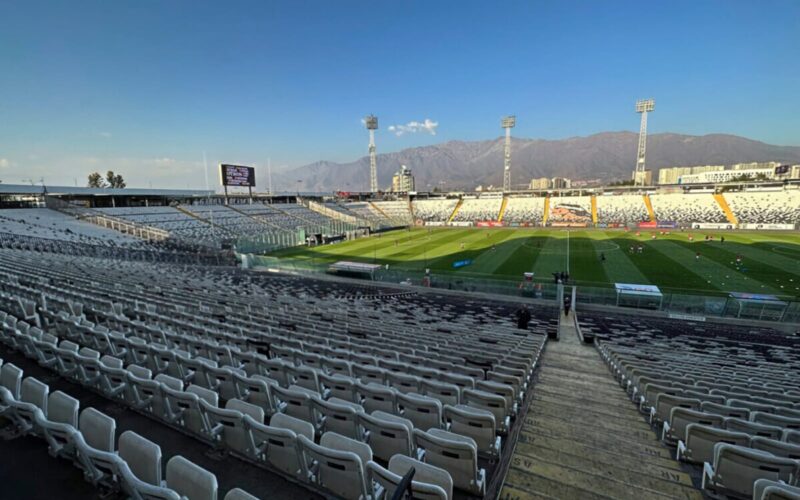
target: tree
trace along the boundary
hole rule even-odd
[[[87,187],[91,188],[105,188],[106,184],[102,177],[98,172],[96,172],[89,174]]]
[[[125,188],[126,184],[123,178],[120,174],[114,174],[114,172],[109,170],[106,175],[107,187],[119,189]]]

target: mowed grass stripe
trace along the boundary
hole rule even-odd
[[[429,236],[426,234],[423,238],[414,240],[414,244],[401,248],[399,247],[390,249],[391,252],[382,257],[382,260],[402,268],[424,268],[426,264],[426,255],[430,267],[431,260],[436,257],[440,257],[450,251],[448,245],[454,241],[459,239],[468,237],[469,230],[453,230],[451,231],[434,232]]]
[[[576,231],[569,234],[569,250],[570,264],[569,268],[571,279],[581,282],[602,283],[606,283],[609,281],[607,275],[596,251],[594,243],[589,237],[587,231]]]
[[[550,232],[547,238],[543,243],[539,256],[533,267],[536,277],[548,280],[552,280],[552,273],[557,272],[566,271],[566,233],[560,232]]]
[[[627,253],[617,244],[612,242],[614,246],[606,250],[605,248],[609,246],[608,238],[613,236],[606,232],[601,233],[597,232],[593,233],[592,242],[595,247],[596,254],[603,253],[607,260],[602,264],[609,282],[614,283],[650,284],[650,281],[628,257]],[[601,239],[604,235],[607,238]]]
[[[719,291],[712,285],[708,284],[702,276],[694,272],[679,262],[675,261],[662,251],[649,245],[647,241],[621,235],[612,240],[620,246],[620,250],[624,252],[630,261],[649,282],[665,289],[680,291],[692,290],[703,291]],[[630,253],[629,248],[640,244],[644,246],[643,253]]]
[[[546,237],[539,235],[532,235],[522,239],[509,258],[498,267],[494,272],[499,275],[510,276],[519,279],[522,272],[532,272],[539,256]]]
[[[708,288],[712,287],[722,291],[757,291],[774,292],[772,288],[757,280],[748,278],[742,274],[728,268],[706,255],[705,248],[698,243],[693,243],[698,246],[698,251],[685,247],[676,241],[662,240],[656,240],[651,243],[650,247],[659,249],[672,260],[686,269],[691,268],[694,273],[705,279]],[[699,250],[702,256],[698,259],[694,258]]]
[[[725,278],[725,283],[732,282],[739,283],[743,289],[738,291],[745,291],[752,288],[752,281],[756,281],[750,276],[758,276],[758,283],[772,288],[776,293],[784,293],[797,295],[795,288],[800,282],[800,276],[790,272],[770,265],[755,258],[748,258],[748,251],[738,251],[743,245],[736,244],[733,249],[729,243],[709,242],[696,242],[672,241],[672,243],[682,246],[692,252],[701,252],[702,258],[711,259],[726,269],[727,273],[716,279]],[[736,256],[740,253],[744,258],[743,267],[747,271],[737,271],[735,262]]]

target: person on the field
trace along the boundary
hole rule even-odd
[[[601,262],[605,262],[606,260],[606,258],[604,252],[601,252],[600,257]]]
[[[725,241],[725,239],[724,235],[720,237],[720,242],[722,245]]]
[[[521,308],[516,311],[517,326],[519,330],[520,329],[527,330],[529,323],[531,319],[531,314],[527,307],[524,304]]]

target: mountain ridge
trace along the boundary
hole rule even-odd
[[[606,131],[584,136],[577,136],[560,139],[512,138],[512,183],[516,188],[528,184],[533,177],[565,177],[573,179],[597,179],[603,182],[629,179],[635,162],[639,134],[629,131]],[[384,189],[391,185],[391,175],[405,164],[415,175],[417,191],[431,190],[435,187],[448,190],[473,189],[479,185],[501,185],[502,179],[504,137],[466,142],[456,139],[433,145],[412,147],[394,152],[377,154],[379,186]],[[742,162],[773,161],[800,164],[800,146],[779,146],[727,133],[693,135],[666,132],[648,135],[647,164],[656,177],[658,168],[677,166],[706,165],[729,165]],[[368,189],[369,158],[364,156],[352,162],[340,163],[322,160],[274,174],[275,184],[282,189],[295,190],[297,180],[302,180],[302,190],[328,192],[336,190],[363,191]]]

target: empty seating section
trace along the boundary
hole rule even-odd
[[[727,223],[727,218],[718,203],[710,193],[702,194],[658,194],[650,195],[651,204],[658,221],[666,221],[686,224],[695,223]]]
[[[412,202],[415,218],[427,222],[446,222],[450,217],[458,202],[458,199],[446,199],[419,199]]]
[[[401,201],[377,201],[373,202],[374,206],[387,217],[393,226],[403,226],[412,224],[413,223],[408,201],[399,200]]]
[[[380,227],[388,227],[393,225],[387,216],[385,216],[372,204],[368,202],[351,202],[344,204],[345,208],[355,216],[366,220]]]
[[[619,195],[613,194],[605,194],[596,196],[597,214],[598,222],[609,224],[621,224],[642,222],[651,220],[650,218],[642,195],[626,194]]]
[[[729,325],[706,326],[698,324],[655,321],[648,319],[625,320],[620,318],[587,317],[582,328],[594,331],[599,352],[622,387],[650,421],[654,430],[663,442],[674,447],[677,460],[694,466],[701,477],[702,490],[737,498],[763,498],[760,491],[771,485],[796,486],[800,476],[800,448],[795,437],[800,425],[800,392],[797,381],[800,376],[800,339],[771,331],[754,331]]]
[[[503,221],[509,223],[522,223],[541,224],[543,220],[545,197],[518,197],[508,196],[506,208],[503,217]]]
[[[88,222],[81,221],[73,217],[53,210],[42,208],[32,209],[5,209],[0,212],[0,232],[26,236],[98,245],[124,246],[138,244],[140,240],[131,236],[103,228]]]
[[[800,220],[800,190],[787,190],[763,192],[752,191],[740,192],[726,192],[724,196],[731,210],[737,218],[739,223],[792,224],[796,225]]]
[[[591,198],[588,196],[551,196],[548,221],[553,222],[581,223],[592,224]]]
[[[266,468],[323,493],[348,498],[377,498],[394,490],[411,466],[417,471],[411,488],[423,498],[452,498],[454,488],[462,495],[484,495],[503,452],[511,452],[508,438],[526,395],[556,311],[535,311],[530,333],[517,331],[510,319],[514,306],[481,301],[452,303],[437,296],[381,294],[366,286],[355,295],[350,285],[208,268],[191,268],[121,262],[102,275],[92,272],[102,261],[0,250],[0,316],[2,349],[15,349],[58,376],[163,424],[176,428],[226,455]],[[172,498],[170,491],[192,498],[216,498],[216,477],[181,457],[170,458],[162,480],[159,445],[127,432],[114,444],[114,419],[89,409],[81,412],[65,393],[47,394],[47,385],[26,378],[10,364],[2,367],[1,413],[26,432],[42,433],[53,454],[73,457],[91,483],[111,486],[135,498]],[[47,405],[52,412],[50,424],[37,424],[38,412],[47,417]]]
[[[464,221],[493,221],[497,219],[503,201],[502,197],[470,198],[465,197],[459,210],[453,220],[461,222]]]

